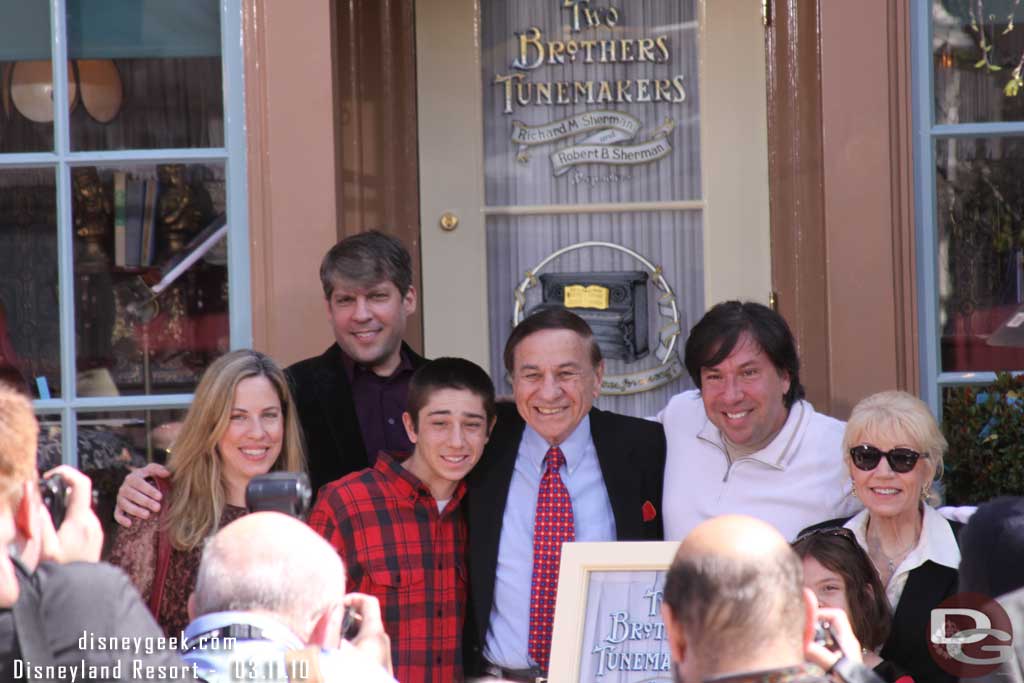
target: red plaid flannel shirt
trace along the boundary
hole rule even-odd
[[[466,606],[467,586],[465,562],[466,546],[466,524],[459,504],[465,493],[465,483],[460,483],[442,514],[428,488],[389,455],[382,452],[373,466],[326,485],[319,494],[308,523],[337,549],[346,566],[348,592],[360,592],[376,596],[380,601],[385,629],[390,636],[395,678],[403,683],[450,683],[463,680],[461,645]]]

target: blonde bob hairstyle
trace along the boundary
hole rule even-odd
[[[854,408],[846,426],[843,439],[843,456],[848,468],[853,468],[849,452],[852,447],[862,444],[871,437],[884,436],[898,443],[903,443],[928,456],[924,461],[932,470],[932,477],[924,486],[922,495],[927,501],[931,494],[931,483],[940,479],[943,471],[943,458],[948,446],[947,442],[927,405],[918,398],[906,392],[892,390],[874,394],[863,399]]]
[[[284,373],[270,357],[252,350],[237,350],[221,356],[208,367],[199,383],[192,403],[179,433],[174,442],[168,464],[172,473],[168,507],[165,523],[172,545],[179,550],[190,550],[198,546],[209,536],[216,532],[226,504],[226,486],[223,477],[223,464],[217,445],[228,428],[237,387],[243,380],[255,377],[266,377],[276,390],[281,403],[284,432],[282,450],[270,471],[305,472],[305,459],[295,406]]]

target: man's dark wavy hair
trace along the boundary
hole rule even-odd
[[[783,398],[786,409],[791,408],[794,402],[805,397],[805,392],[799,378],[799,361],[795,340],[787,323],[780,315],[766,306],[753,302],[726,301],[712,307],[692,329],[685,345],[685,364],[691,378],[697,388],[701,388],[701,369],[713,367],[725,360],[734,350],[742,334],[747,332],[760,347],[778,371],[787,373],[790,380],[790,388]]]

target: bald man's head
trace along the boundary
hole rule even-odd
[[[670,621],[686,636],[686,656],[705,674],[739,670],[747,663],[761,662],[761,654],[768,653],[788,664],[802,663],[806,615],[801,563],[780,533],[771,525],[751,517],[731,515],[714,518],[699,525],[681,543],[665,582],[664,603]]]
[[[345,590],[344,567],[336,551],[307,525],[289,516],[273,512],[260,512],[245,516],[221,529],[206,545],[199,570],[193,600],[194,616],[223,611],[242,611],[272,614],[288,624],[304,640],[312,624],[327,610],[341,605]]]

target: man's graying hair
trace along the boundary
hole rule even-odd
[[[219,536],[214,536],[205,545],[197,578],[194,601],[196,616],[223,611],[266,611],[279,616],[297,631],[312,618],[341,603],[345,593],[346,581],[344,567],[338,554],[327,544],[304,544],[301,553],[286,545],[277,552],[262,555],[259,561],[240,567],[229,544],[225,544]]]
[[[326,299],[330,299],[337,279],[344,279],[365,287],[371,286],[383,281],[391,281],[403,297],[407,293],[412,283],[412,263],[410,254],[401,241],[394,237],[376,230],[372,230],[350,236],[338,242],[325,255],[320,266],[320,278]]]
[[[715,669],[719,661],[733,661],[748,653],[760,652],[774,644],[790,641],[796,649],[802,649],[804,615],[802,565],[795,553],[786,548],[769,558],[742,559],[707,554],[676,559],[668,572],[664,588],[663,601],[676,621],[684,628],[687,638],[706,666]]]

